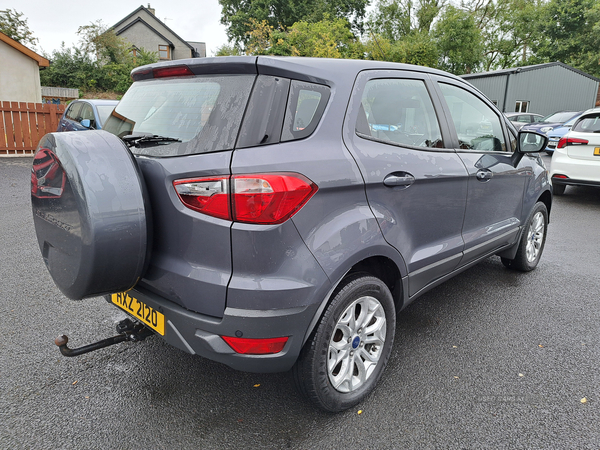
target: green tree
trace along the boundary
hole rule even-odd
[[[246,49],[246,54],[260,55],[295,56],[339,58],[362,58],[364,54],[364,47],[351,31],[349,23],[344,19],[330,19],[326,16],[325,20],[313,23],[302,21],[296,23],[286,31],[281,31],[269,25],[267,21],[257,21],[252,18],[251,23],[253,28],[248,34]]]
[[[452,73],[457,74],[471,73],[479,68],[484,58],[484,50],[481,31],[477,26],[474,16],[468,12],[452,6],[447,6],[441,16],[439,20],[434,27],[434,34],[440,53],[439,67]]]
[[[38,39],[34,37],[33,33],[29,28],[26,18],[23,18],[23,13],[18,12],[10,9],[0,10],[0,31],[16,41],[24,45],[28,45],[34,47],[37,45]]]
[[[369,0],[235,0],[219,0],[222,10],[221,23],[227,27],[227,34],[230,40],[236,45],[244,48],[251,37],[250,32],[254,30],[253,21],[260,23],[264,21],[275,30],[285,31],[297,22],[303,21],[313,23],[323,20],[327,17],[336,18],[343,18],[353,21],[353,26],[360,28]]]
[[[137,66],[158,62],[158,55],[154,52],[134,48],[126,41],[115,34],[113,30],[108,29],[99,21],[79,28],[78,33],[80,37],[79,47],[65,48],[64,43],[61,49],[46,57],[52,61],[50,67],[40,73],[41,81],[44,86],[52,86],[77,88],[85,92],[94,91],[112,91],[123,94],[132,83],[130,73]]]
[[[597,0],[551,0],[541,8],[541,18],[537,27],[537,40],[533,45],[535,56],[540,62],[560,61],[585,71],[593,75],[600,76],[600,68],[599,63],[600,51],[598,31],[600,15],[600,7]]]
[[[436,68],[438,66],[439,52],[437,45],[430,33],[424,32],[414,32],[393,43],[382,36],[372,34],[365,44],[365,49],[368,59],[419,65]]]
[[[223,44],[222,46],[218,47],[216,51],[215,56],[239,56],[243,54],[241,50],[237,47],[233,45]]]

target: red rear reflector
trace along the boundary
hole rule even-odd
[[[273,354],[281,352],[289,338],[287,337],[283,337],[260,339],[255,339],[241,338],[226,336],[222,336],[223,340],[237,353],[244,354]]]
[[[566,137],[562,137],[559,141],[557,148],[563,148],[568,145],[586,145],[590,142],[588,140],[576,138]]]
[[[188,66],[182,65],[181,66],[177,66],[158,68],[153,69],[153,74],[154,78],[170,77],[185,76],[189,76],[194,75]]]
[[[276,224],[283,223],[295,214],[318,190],[317,186],[308,179],[302,175],[293,173],[273,173],[269,174],[231,175],[231,193],[228,192],[229,176],[209,178],[178,180],[173,183],[179,197],[185,206],[196,211],[216,217],[238,222],[258,224]]]
[[[569,178],[565,175],[553,175],[552,179],[553,178],[566,179]]]

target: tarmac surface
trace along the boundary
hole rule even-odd
[[[295,391],[289,374],[248,374],[180,351],[153,337],[139,344],[125,343],[74,358],[62,357],[53,342],[58,334],[67,334],[75,347],[114,335],[114,324],[124,316],[102,298],[76,302],[66,299],[53,284],[41,258],[33,228],[29,194],[31,158],[0,158],[0,373],[0,449],[282,449],[408,449],[520,449],[600,449],[600,189],[568,187],[565,195],[554,199],[545,251],[537,270],[526,274],[506,270],[494,256],[429,292],[399,314],[391,361],[376,391],[358,407],[336,415],[318,411]]]

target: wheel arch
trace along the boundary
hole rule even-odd
[[[393,259],[384,255],[376,255],[367,257],[356,262],[338,278],[319,306],[307,330],[303,340],[303,345],[305,344],[321,319],[327,306],[335,296],[339,290],[343,288],[347,279],[358,274],[362,274],[374,276],[386,284],[392,295],[396,312],[400,311],[406,303],[405,294],[407,290],[405,285],[407,278],[402,276],[401,270]]]

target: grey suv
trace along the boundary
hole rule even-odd
[[[444,72],[422,67],[370,61],[259,57],[178,60],[134,69],[134,83],[100,131],[48,134],[41,142],[32,167],[32,208],[40,248],[50,274],[61,291],[72,300],[102,295],[136,320],[118,327],[123,340],[155,333],[180,350],[219,361],[239,370],[259,372],[292,371],[297,387],[321,408],[336,412],[357,404],[375,387],[389,359],[394,338],[396,313],[426,291],[492,255],[500,255],[505,266],[528,272],[536,267],[544,247],[552,194],[547,172],[538,153],[546,147],[547,137],[533,132],[518,134],[493,104],[467,82]],[[56,340],[64,354],[74,355],[63,336]],[[112,344],[106,340],[78,350],[82,352]]]

